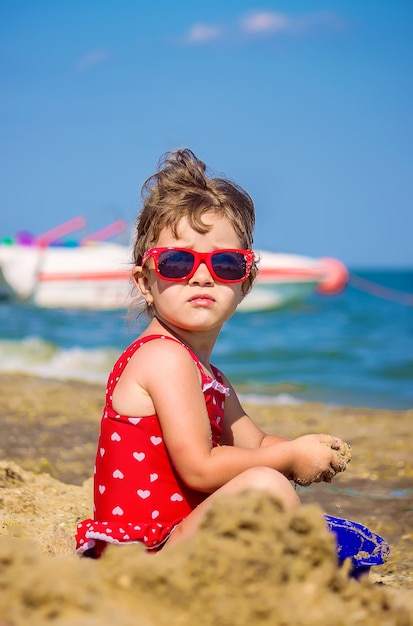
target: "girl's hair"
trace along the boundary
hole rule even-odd
[[[252,249],[255,218],[254,204],[248,193],[235,183],[227,179],[208,176],[206,165],[189,149],[178,149],[167,153],[160,159],[156,173],[149,177],[142,186],[143,205],[137,219],[133,250],[133,261],[135,265],[141,265],[143,254],[149,249],[155,246],[162,230],[168,227],[178,239],[178,224],[184,216],[196,232],[206,233],[211,227],[202,220],[204,214],[211,211],[222,217],[226,217],[233,227],[241,242],[241,248]],[[257,274],[257,268],[254,262],[251,273],[243,285],[244,294],[248,293]]]

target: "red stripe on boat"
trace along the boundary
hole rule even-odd
[[[101,273],[103,272],[96,273],[92,272],[76,273],[40,273],[37,279],[41,282],[66,281],[71,281],[76,280],[87,281],[122,280],[129,279],[131,275],[130,272],[118,271],[120,272],[109,272]]]

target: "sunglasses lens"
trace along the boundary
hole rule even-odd
[[[218,251],[212,255],[212,266],[217,277],[222,280],[229,281],[240,281],[245,278],[247,271],[247,264],[245,256],[242,253],[233,251],[226,251],[220,252]]]
[[[160,253],[158,259],[158,270],[161,276],[168,279],[181,279],[190,274],[194,264],[194,256],[189,252],[182,250],[167,250]]]

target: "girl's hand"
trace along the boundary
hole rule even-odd
[[[293,447],[292,456],[293,460],[290,474],[287,476],[297,484],[303,486],[307,486],[315,482],[330,482],[337,473],[342,472],[346,469],[347,464],[351,459],[351,449],[349,445],[337,438],[327,435],[310,434],[300,437],[290,442]]]

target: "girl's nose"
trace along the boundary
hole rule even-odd
[[[205,262],[201,262],[195,272],[189,280],[189,284],[208,285],[214,283],[214,280]]]

